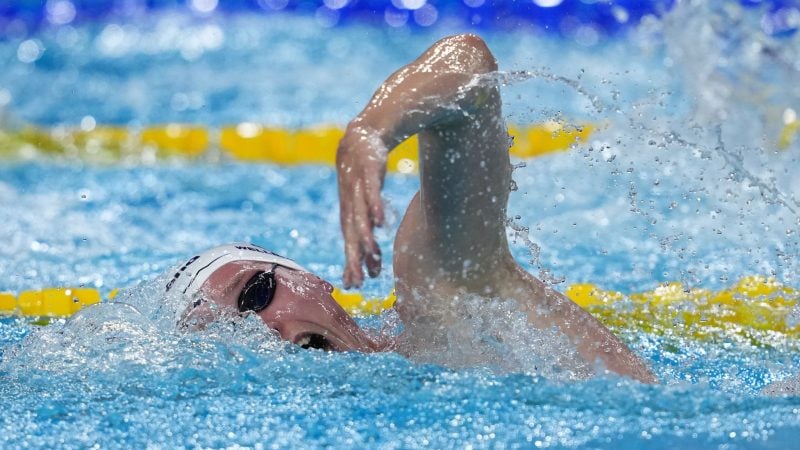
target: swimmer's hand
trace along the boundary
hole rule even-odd
[[[351,123],[339,144],[336,163],[338,179],[340,207],[340,220],[345,243],[346,262],[344,272],[344,288],[359,287],[364,279],[362,264],[366,265],[367,271],[371,278],[378,276],[381,270],[381,252],[372,230],[384,224],[384,213],[381,192],[385,176],[388,151],[378,132],[373,129],[360,127]]]

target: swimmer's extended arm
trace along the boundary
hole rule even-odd
[[[428,260],[429,266],[450,261],[462,261],[468,251],[473,261],[488,260],[491,253],[507,252],[504,220],[510,173],[508,158],[508,138],[500,110],[499,93],[495,82],[486,76],[497,69],[495,60],[481,39],[470,34],[443,38],[414,61],[391,75],[375,93],[366,107],[348,126],[337,153],[342,230],[345,240],[346,262],[344,280],[346,286],[359,286],[363,280],[362,264],[366,265],[370,276],[377,276],[381,266],[380,250],[373,235],[373,227],[383,225],[384,217],[380,193],[385,175],[387,152],[410,136],[419,133],[421,190],[420,213],[426,223],[426,236],[417,236],[418,240],[428,238],[436,243],[435,253],[440,250],[438,262]]]
[[[503,120],[498,87],[491,74],[497,69],[493,56],[481,39],[470,34],[440,40],[414,61],[390,76],[374,95],[368,105],[348,126],[337,153],[341,218],[346,249],[345,286],[357,286],[363,282],[362,263],[373,277],[381,270],[380,251],[373,235],[373,227],[382,225],[384,218],[380,192],[385,174],[387,152],[412,134],[418,133],[421,189],[409,206],[395,240],[394,269],[398,299],[397,310],[403,320],[410,325],[418,315],[414,292],[443,299],[466,293],[517,300],[533,325],[541,329],[556,326],[574,341],[578,351],[588,362],[601,361],[609,370],[646,382],[654,382],[655,378],[644,363],[612,333],[579,306],[528,273],[515,262],[509,250],[505,232],[506,210],[511,178],[507,131]]]

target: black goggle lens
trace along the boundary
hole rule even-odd
[[[251,277],[245,285],[238,299],[238,308],[240,312],[253,311],[257,313],[266,308],[271,302],[275,294],[276,284],[274,274],[271,270],[270,272],[260,272]]]

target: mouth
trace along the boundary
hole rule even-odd
[[[337,349],[330,340],[321,334],[313,333],[308,333],[297,337],[294,342],[297,345],[304,349],[317,349],[327,351],[336,351]]]

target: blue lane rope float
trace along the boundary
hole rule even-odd
[[[334,164],[338,143],[344,132],[341,127],[321,125],[297,130],[245,122],[216,130],[197,125],[173,124],[148,127],[138,132],[123,127],[97,126],[90,130],[47,129],[29,126],[16,131],[0,130],[0,155],[9,158],[31,157],[37,155],[58,155],[110,162],[129,158],[149,160],[164,157],[200,158],[214,148],[233,159],[249,162],[267,162],[286,165],[307,164]],[[551,121],[527,126],[509,125],[509,132],[514,139],[510,152],[514,157],[529,158],[566,150],[579,143],[586,142],[596,127],[590,124],[574,125]],[[388,167],[390,172],[414,173],[417,166],[417,138],[413,135],[389,154]]]
[[[728,341],[735,339],[756,345],[766,346],[779,341],[797,343],[800,336],[800,318],[795,317],[800,297],[800,291],[780,283],[774,279],[760,276],[747,276],[731,287],[715,291],[700,289],[688,289],[678,283],[668,283],[650,291],[627,294],[603,289],[588,283],[573,284],[566,289],[565,295],[588,311],[613,330],[638,330],[657,335],[690,339],[698,341]],[[82,308],[102,301],[100,291],[90,288],[49,288],[40,290],[24,291],[17,296],[10,293],[0,293],[0,316],[12,316],[30,318],[57,318],[68,317]],[[384,298],[365,298],[361,293],[346,291],[336,288],[333,293],[334,298],[350,315],[359,316],[378,314],[394,305],[395,300],[394,291]],[[116,295],[116,290],[108,295],[109,300]]]

